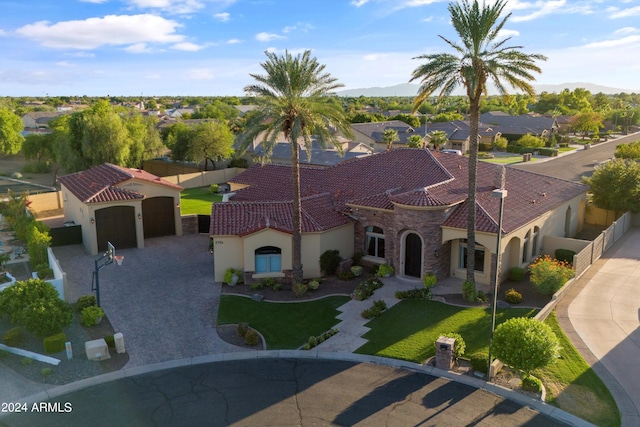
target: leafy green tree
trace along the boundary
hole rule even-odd
[[[38,163],[52,160],[54,156],[53,147],[53,142],[54,138],[49,136],[52,134],[44,135],[30,134],[26,136],[22,146],[22,151],[26,160],[36,160]]]
[[[398,114],[389,118],[391,119],[389,120],[398,120],[408,124],[409,125],[413,127],[419,127],[421,123],[420,122],[420,118],[414,115],[404,114]]]
[[[424,143],[423,142],[423,138],[419,135],[412,135],[408,138],[407,147],[412,148],[423,148]]]
[[[545,141],[541,138],[530,134],[526,134],[521,137],[517,140],[517,144],[523,147],[534,148],[541,147],[545,147]]]
[[[182,122],[177,122],[169,127],[164,134],[164,140],[166,145],[171,151],[171,156],[174,161],[182,161],[186,160],[195,135],[195,128],[188,125]]]
[[[257,96],[258,107],[256,113],[246,125],[246,131],[240,139],[241,147],[246,148],[257,138],[261,139],[267,157],[271,155],[272,150],[282,133],[287,141],[292,144],[291,157],[293,221],[292,273],[294,282],[302,284],[303,276],[301,241],[301,209],[300,192],[299,145],[305,146],[307,153],[311,153],[312,135],[323,148],[329,143],[341,152],[341,146],[337,141],[338,132],[347,137],[351,136],[351,128],[341,106],[331,101],[328,96],[331,92],[343,86],[325,70],[325,66],[320,64],[310,51],[294,56],[287,52],[282,56],[266,51],[267,61],[261,64],[266,74],[250,74],[257,82],[245,87],[245,92]]]
[[[576,132],[582,133],[584,139],[590,132],[596,134],[598,133],[599,129],[604,127],[602,115],[596,112],[583,112],[575,115],[570,119],[570,123],[573,130]]]
[[[234,142],[234,136],[226,124],[210,121],[201,123],[196,126],[193,138],[188,153],[188,159],[199,162],[204,160],[206,171],[209,160],[215,170],[215,161],[227,159],[233,156],[234,152],[233,144]]]
[[[509,37],[501,39],[500,34],[510,14],[501,17],[506,4],[506,0],[499,0],[494,3],[483,3],[481,8],[478,1],[463,0],[459,3],[450,3],[448,8],[453,26],[460,39],[456,42],[440,36],[456,53],[443,53],[427,54],[416,57],[427,62],[413,70],[411,81],[420,80],[421,85],[414,103],[415,110],[430,96],[439,89],[439,97],[451,95],[460,84],[464,87],[469,102],[470,124],[469,172],[467,227],[468,253],[474,254],[475,250],[476,194],[479,130],[480,100],[487,91],[487,81],[491,82],[502,96],[508,93],[503,82],[507,82],[510,86],[530,96],[535,93],[529,81],[535,80],[531,72],[541,72],[540,68],[535,64],[535,60],[547,60],[543,55],[522,53],[520,46],[508,46]],[[471,255],[467,264],[467,280],[474,281],[475,261]]]
[[[628,211],[635,212],[640,212],[640,163],[634,160],[622,159],[615,159],[600,166],[596,169],[591,177],[584,177],[583,181],[590,186],[590,191],[592,195],[592,201],[594,205],[600,208],[620,212],[624,212]]]
[[[508,141],[506,137],[500,136],[495,139],[493,143],[493,147],[497,148],[498,150],[502,151],[506,150],[508,143]]]
[[[397,130],[393,129],[385,129],[382,134],[382,140],[387,146],[387,150],[391,150],[393,147],[393,143],[399,141],[399,138]]]
[[[493,339],[493,348],[495,356],[507,365],[523,372],[525,378],[529,377],[532,371],[554,362],[559,356],[560,347],[558,339],[550,327],[534,318],[521,317],[507,320],[496,328]]]
[[[432,122],[449,122],[457,120],[463,120],[464,118],[463,116],[455,112],[443,112],[445,113],[441,113],[437,114],[430,118],[431,123]]]
[[[157,118],[153,117],[144,117],[138,113],[129,117],[125,123],[130,137],[130,142],[129,157],[127,164],[133,167],[142,167],[143,161],[159,156],[165,149],[165,147],[159,133],[156,129]]]
[[[0,111],[0,152],[7,154],[15,154],[20,151],[24,139],[21,133],[24,127],[21,119],[15,113],[3,107]]]
[[[615,151],[614,156],[619,159],[627,159],[640,160],[640,141],[630,143],[626,144],[621,144],[617,145]]]
[[[203,106],[195,113],[190,117],[194,119],[211,118],[216,119],[221,122],[225,121],[229,122],[234,120],[239,115],[239,111],[232,106],[224,102],[217,100],[215,100]]]
[[[440,147],[445,146],[448,142],[448,138],[446,133],[447,132],[435,130],[437,131],[432,131],[430,134],[430,140],[431,144],[433,144],[435,150],[438,151],[440,150]]]

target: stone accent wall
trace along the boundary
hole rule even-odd
[[[188,215],[181,217],[182,225],[182,229],[183,235],[198,234],[198,219],[197,215]]]
[[[366,256],[365,240],[365,228],[369,226],[376,226],[381,228],[385,234],[385,256],[390,263],[395,267],[395,261],[393,258],[395,243],[392,237],[396,233],[389,233],[393,231],[394,215],[394,211],[381,211],[375,210],[359,209],[356,215],[360,221],[354,225],[354,253],[361,252]]]

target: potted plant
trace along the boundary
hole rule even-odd
[[[389,277],[394,273],[394,269],[391,265],[387,264],[383,264],[379,266],[377,274],[378,277]]]
[[[223,279],[224,283],[225,283],[231,286],[235,286],[239,281],[240,277],[239,271],[236,270],[231,268],[228,268],[225,272],[224,278]]]

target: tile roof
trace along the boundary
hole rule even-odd
[[[390,210],[399,205],[418,207],[456,206],[442,225],[466,230],[468,174],[468,158],[452,154],[419,149],[396,149],[361,158],[350,160],[329,167],[300,166],[301,194],[304,214],[303,231],[321,231],[353,220],[347,216],[351,205]],[[291,189],[291,170],[289,165],[266,164],[253,166],[234,178],[231,182],[250,186],[237,191],[231,202],[214,204],[212,209],[211,234],[237,234],[244,229],[256,230],[267,226],[253,216],[267,217],[283,229],[290,230]],[[505,232],[513,231],[572,198],[584,193],[588,187],[584,185],[512,168],[506,168],[506,187],[508,191],[503,218],[503,228]],[[500,202],[490,195],[495,188],[495,178],[500,166],[479,161],[477,177],[477,227],[479,231],[495,232]],[[274,213],[272,204],[276,204],[280,210]]]
[[[181,187],[142,170],[137,169],[125,168],[108,163],[107,163],[79,172],[59,177],[58,180],[62,184],[73,194],[80,200],[85,203],[96,203],[129,200],[141,199],[145,197],[143,194],[123,188],[118,187],[118,185],[134,179],[147,182],[161,185],[181,190]]]

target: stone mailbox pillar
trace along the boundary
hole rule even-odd
[[[123,334],[121,333],[117,333],[114,335],[114,339],[116,350],[116,352],[119,354],[125,353],[125,348]]]
[[[436,342],[436,358],[435,367],[440,369],[451,370],[453,367],[453,351],[455,343],[455,339],[447,337],[440,336]]]

